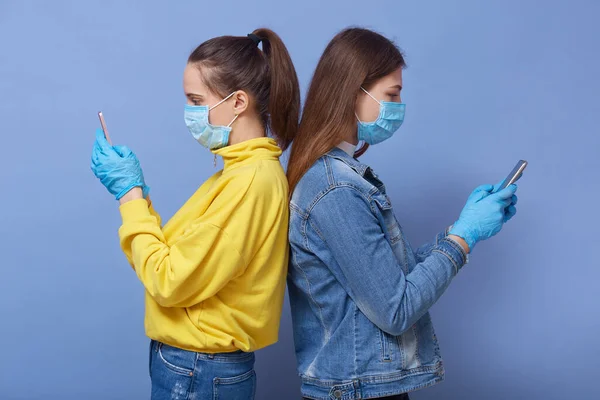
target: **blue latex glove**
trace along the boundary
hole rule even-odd
[[[118,200],[122,198],[127,192],[136,187],[141,187],[144,193],[144,197],[147,197],[150,188],[145,184],[142,170],[139,161],[136,156],[130,149],[125,146],[111,146],[106,139],[102,129],[96,129],[96,140],[93,146],[91,168],[94,174],[108,190]]]
[[[507,207],[505,209],[504,223],[508,222],[516,213],[517,212],[516,207],[515,207],[518,201],[518,198],[516,194],[514,194],[511,200],[511,204]],[[504,180],[494,186],[493,193],[497,192],[504,182]]]
[[[491,185],[482,185],[475,189],[469,197],[459,217],[448,233],[464,238],[471,251],[477,242],[491,238],[500,231],[504,223],[511,219],[516,214],[516,209],[515,205],[517,201],[515,194],[517,186],[513,184],[502,190],[494,193],[494,189],[500,187]]]

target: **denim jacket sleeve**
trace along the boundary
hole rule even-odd
[[[374,202],[356,189],[348,185],[332,189],[319,200],[309,213],[308,221],[329,250],[334,261],[328,266],[360,310],[380,329],[392,335],[400,335],[420,319],[440,297],[465,261],[466,255],[460,246],[450,238],[443,238],[431,248],[429,256],[415,266],[412,272],[405,275],[395,256],[382,228],[377,215],[378,209]]]
[[[428,257],[429,257],[432,251],[436,245],[448,235],[449,229],[450,228],[446,228],[445,230],[437,234],[434,240],[423,245],[414,251],[414,253],[417,263],[424,261]]]

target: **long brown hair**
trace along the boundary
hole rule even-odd
[[[300,104],[300,93],[297,75],[290,56],[280,37],[271,30],[264,28],[253,30],[252,34],[262,40],[262,51],[257,47],[256,39],[250,36],[223,36],[209,39],[196,48],[189,57],[188,62],[196,65],[201,70],[203,81],[211,91],[223,97],[236,90],[244,90],[255,100],[256,112],[260,115],[264,127],[276,137],[280,147],[285,150],[297,134]]]
[[[356,28],[349,28],[340,32],[331,40],[321,57],[315,71],[307,94],[302,117],[296,137],[292,146],[287,172],[291,193],[302,177],[318,159],[342,141],[347,132],[358,129],[355,114],[356,101],[361,86],[366,87],[396,70],[405,66],[405,62],[401,52],[395,44],[383,36],[368,29]],[[356,154],[357,158],[363,154],[369,146],[365,144]]]

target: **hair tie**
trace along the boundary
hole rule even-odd
[[[257,47],[262,40],[262,39],[256,35],[252,33],[251,33],[247,35],[249,39],[250,37]]]

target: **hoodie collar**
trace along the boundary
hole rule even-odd
[[[271,138],[265,137],[248,140],[234,145],[224,147],[213,151],[214,154],[222,157],[224,164],[224,170],[231,169],[243,165],[249,164],[257,160],[278,160],[282,152],[276,141]]]

